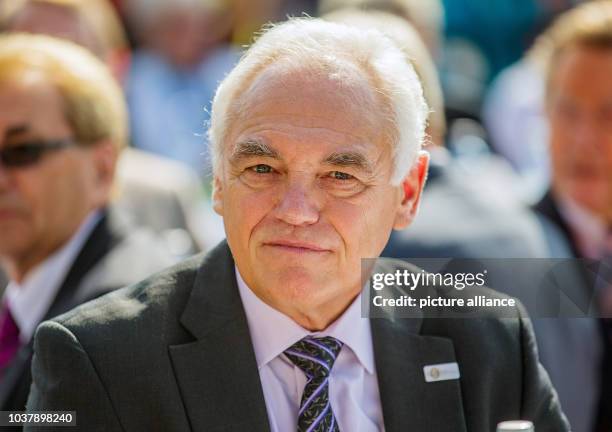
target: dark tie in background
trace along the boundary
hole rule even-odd
[[[306,337],[297,342],[284,352],[291,362],[301,369],[307,377],[307,382],[304,390],[298,415],[297,432],[338,432],[339,430],[329,399],[329,377],[333,366],[343,344],[333,337],[326,337],[320,338]]]
[[[598,421],[596,432],[608,432],[612,431],[612,231],[607,235],[607,241],[601,259],[598,275],[598,289],[600,301],[600,311],[603,318],[601,319],[604,345],[604,354],[602,364],[602,369],[601,392]]]
[[[0,377],[4,375],[4,371],[11,362],[20,347],[19,333],[19,329],[13,318],[7,303],[6,302],[2,302],[0,313]]]

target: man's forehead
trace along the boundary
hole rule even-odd
[[[610,79],[610,73],[612,69],[612,48],[593,47],[585,45],[574,45],[567,48],[559,54],[554,66],[556,67],[551,71],[554,81],[568,77],[570,71],[572,76],[583,75],[587,75],[590,82],[596,81],[607,84],[612,83]],[[598,68],[593,68],[593,64],[597,64]]]
[[[273,65],[262,70],[244,91],[238,97],[234,105],[233,128],[235,139],[243,131],[263,124],[274,125],[290,124],[315,130],[319,128],[352,136],[364,141],[378,141],[384,128],[379,99],[367,76],[355,67],[351,66],[335,71],[277,65]]]
[[[0,140],[10,136],[15,136],[30,133],[36,133],[40,134],[65,128],[65,116],[62,96],[56,87],[46,80],[41,78],[39,74],[25,74],[18,79],[6,79],[0,80],[0,133]]]
[[[367,76],[355,66],[347,62],[343,62],[333,69],[319,65],[311,66],[285,65],[282,61],[265,68],[257,74],[252,82],[245,89],[239,97],[238,106],[241,111],[246,114],[263,109],[277,108],[284,113],[293,113],[297,115],[332,115],[333,113],[371,116],[373,107],[379,104],[376,94]]]

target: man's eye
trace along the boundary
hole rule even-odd
[[[267,174],[272,172],[272,168],[270,166],[263,164],[259,164],[249,168],[252,171],[259,174]]]
[[[343,172],[337,171],[332,171],[330,174],[331,177],[336,180],[351,180],[355,178],[351,175]]]

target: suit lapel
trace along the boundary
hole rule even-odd
[[[580,312],[587,312],[592,314],[596,314],[597,306],[597,296],[594,290],[596,286],[596,277],[599,271],[599,261],[584,258],[581,252],[570,228],[562,216],[551,190],[549,190],[538,204],[534,206],[534,210],[549,219],[561,232],[565,237],[574,258],[583,258],[583,261],[565,263],[556,276],[561,278],[559,282],[555,282],[556,286],[565,287],[564,291],[574,305],[579,307]],[[577,274],[583,280],[573,284],[568,284],[566,280],[572,280]],[[550,303],[549,297],[545,296],[545,303]]]
[[[439,337],[418,335],[422,321],[416,318],[395,320],[387,319],[375,319],[371,320],[376,367],[386,432],[400,432],[408,429],[423,432],[445,430],[458,432],[467,431],[463,411],[460,382],[458,379],[426,383],[423,368],[429,365],[455,362],[454,348],[451,340]]]
[[[541,201],[534,206],[534,210],[547,217],[550,221],[554,223],[567,238],[572,253],[575,257],[579,257],[582,255],[579,251],[578,246],[569,227],[563,218],[555,202],[552,192],[549,190],[542,199]]]
[[[25,405],[20,408],[7,405],[11,399],[15,398],[16,392],[20,392],[19,388],[22,387],[21,382],[26,372],[28,372],[31,362],[32,347],[31,343],[20,348],[5,373],[0,380],[0,407],[2,410],[15,409],[25,409]],[[14,401],[10,404],[12,405],[17,401]]]
[[[108,209],[103,209],[101,218],[96,225],[87,239],[67,274],[59,290],[57,295],[45,317],[45,320],[52,318],[65,312],[75,307],[78,303],[76,294],[82,280],[91,270],[122,238],[119,228],[115,227],[112,220],[116,216],[112,216]]]
[[[269,423],[254,352],[246,319],[235,278],[233,260],[227,245],[224,241],[209,256],[198,272],[191,295],[181,318],[181,322],[196,338],[195,342],[171,346],[169,350],[176,377],[191,426],[193,430],[220,431],[269,431]]]

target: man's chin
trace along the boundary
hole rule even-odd
[[[274,278],[280,284],[284,286],[291,285],[300,285],[304,286],[311,285],[316,285],[321,283],[324,276],[328,271],[324,268],[309,266],[302,263],[275,263],[267,267],[266,273],[270,278]]]

